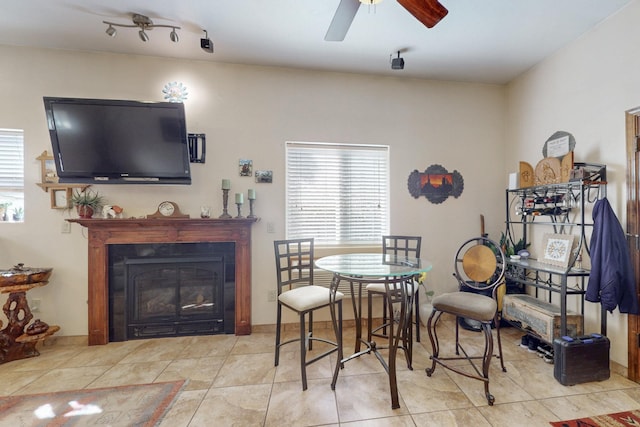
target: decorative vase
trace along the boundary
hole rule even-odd
[[[92,218],[94,211],[92,207],[83,205],[78,205],[77,208],[77,212],[80,218],[88,219]]]

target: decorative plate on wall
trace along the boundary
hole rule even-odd
[[[186,100],[188,95],[187,89],[182,83],[176,82],[170,82],[164,86],[162,92],[164,95],[164,99],[170,102],[182,102]]]
[[[458,171],[448,172],[445,168],[440,165],[431,165],[422,173],[415,169],[408,178],[408,190],[415,199],[422,195],[426,197],[431,203],[438,204],[444,202],[450,195],[458,198],[462,193],[464,186],[464,181],[462,176]]]

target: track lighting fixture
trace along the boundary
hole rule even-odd
[[[205,34],[204,38],[201,38],[200,43],[201,48],[206,52],[211,53],[213,53],[214,49],[214,46],[212,41],[208,38],[208,34],[206,30],[203,30]]]
[[[404,69],[404,59],[400,57],[400,51],[398,51],[397,54],[397,58],[395,58],[391,59],[391,68],[394,70],[400,70]]]
[[[105,33],[111,37],[115,37],[117,33],[116,29],[110,24]]]
[[[144,29],[142,29],[139,31],[139,35],[140,39],[144,42],[147,42],[149,39],[148,35],[145,33]]]
[[[157,27],[166,28],[171,28],[170,39],[173,42],[178,42],[179,38],[176,30],[182,28],[174,25],[166,25],[154,24],[150,18],[144,15],[134,13],[132,16],[132,20],[133,24],[121,24],[107,21],[103,21],[103,23],[108,25],[106,32],[106,34],[112,37],[116,36],[117,32],[114,26],[117,27],[140,28],[138,32],[140,39],[144,42],[148,41],[149,37],[147,31]]]
[[[177,32],[175,30],[177,29],[174,27],[171,32],[170,35],[170,40],[175,43],[176,43],[180,40],[179,39]]]

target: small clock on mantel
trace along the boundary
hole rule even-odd
[[[164,201],[159,204],[157,209],[155,213],[147,215],[147,218],[189,218],[189,214],[182,214],[178,206],[175,202],[169,201]]]

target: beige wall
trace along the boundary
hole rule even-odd
[[[267,302],[267,291],[275,287],[275,278],[272,240],[284,237],[284,143],[288,140],[386,144],[391,145],[391,232],[423,235],[423,254],[434,262],[435,267],[427,282],[439,292],[456,289],[451,276],[453,256],[460,242],[479,233],[479,214],[485,214],[490,235],[498,239],[503,225],[504,149],[505,88],[500,86],[427,81],[272,68],[266,68],[146,57],[17,48],[0,46],[0,94],[0,127],[25,129],[26,153],[26,214],[24,224],[0,223],[0,265],[3,269],[21,261],[30,266],[55,268],[50,285],[29,292],[31,298],[42,298],[42,312],[36,315],[48,323],[61,325],[61,335],[87,335],[87,244],[85,231],[74,223],[71,234],[61,234],[63,220],[76,214],[49,209],[49,195],[39,188],[39,163],[34,159],[50,145],[41,97],[46,96],[86,97],[161,101],[163,85],[173,81],[183,82],[190,95],[185,103],[188,131],[207,134],[207,163],[192,165],[193,186],[96,186],[110,202],[124,207],[126,216],[139,216],[154,212],[159,202],[169,199],[178,203],[182,211],[197,217],[200,204],[212,205],[214,214],[221,213],[220,179],[231,178],[233,193],[255,187],[258,199],[254,208],[262,220],[253,226],[253,281],[252,318],[254,325],[275,323],[275,303]],[[414,199],[407,191],[407,178],[413,170],[423,171],[433,163],[460,172],[465,181],[462,196],[434,206],[424,198]],[[237,170],[238,158],[253,159],[255,169],[274,170],[273,184],[257,184],[250,178],[239,178]],[[267,234],[267,222],[275,223],[275,234]]]
[[[626,170],[625,137],[625,111],[640,106],[640,57],[636,54],[640,31],[636,24],[640,16],[640,2],[636,1],[576,42],[558,52],[508,85],[508,112],[506,119],[505,172],[517,170],[518,161],[523,160],[535,165],[542,157],[542,145],[556,130],[571,132],[576,138],[575,161],[603,163],[607,165],[608,183],[607,196],[623,225],[625,224],[625,174]],[[607,315],[608,333],[612,345],[611,358],[627,367],[627,316],[616,312]],[[600,304],[587,303],[585,328],[587,332],[600,332]]]

